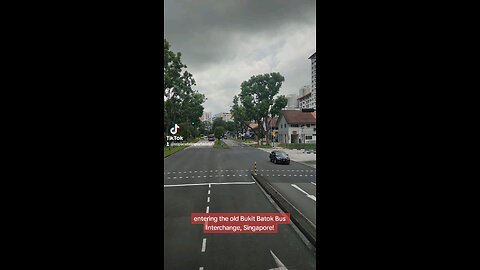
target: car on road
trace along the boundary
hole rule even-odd
[[[272,151],[270,154],[270,162],[272,162],[276,164],[290,164],[290,159],[288,156],[288,154],[282,151]]]
[[[215,141],[215,137],[214,134],[209,134],[208,137],[208,141]]]

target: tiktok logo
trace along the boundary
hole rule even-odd
[[[179,127],[176,123],[175,126],[170,129],[170,133],[173,135],[175,135],[177,132]]]

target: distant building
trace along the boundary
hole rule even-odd
[[[289,94],[291,95],[287,95],[286,97],[288,101],[286,107],[287,108],[297,108],[299,107],[298,100],[298,96],[295,94]]]
[[[316,52],[309,57],[309,58],[311,61],[311,83],[312,87],[311,88],[312,92],[316,92]]]
[[[212,122],[212,116],[211,112],[204,112],[202,116],[200,118],[201,121],[204,122]]]
[[[300,97],[304,96],[310,92],[311,91],[310,86],[306,85],[307,86],[304,86],[299,89],[299,93],[298,97]]]
[[[311,108],[316,109],[315,94],[311,91],[309,86],[303,86],[299,91],[299,97],[297,98],[298,102],[298,107],[301,108]]]
[[[232,117],[231,113],[225,112],[221,112],[223,113],[219,113],[213,116],[215,117],[212,118],[212,122],[213,121],[217,118],[222,118],[222,120],[226,122],[233,121],[232,118]]]
[[[304,112],[300,110],[282,110],[276,124],[278,129],[278,134],[277,136],[279,143],[316,143],[316,112]]]
[[[316,53],[315,51],[309,58],[311,61],[311,90],[312,94],[310,98],[311,99],[309,103],[310,103],[312,107],[310,108],[315,108],[316,110]]]

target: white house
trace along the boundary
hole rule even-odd
[[[300,110],[282,110],[280,115],[277,121],[278,133],[278,137],[279,143],[316,143],[316,112],[304,112]]]

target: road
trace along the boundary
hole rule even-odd
[[[315,252],[307,246],[291,225],[280,225],[278,234],[204,234],[202,225],[191,225],[191,213],[220,212],[240,213],[245,212],[273,213],[278,211],[251,177],[253,162],[257,162],[258,174],[262,174],[311,221],[315,222],[316,190],[316,170],[304,165],[293,162],[289,165],[276,165],[269,162],[268,153],[227,140],[231,149],[213,149],[211,143],[203,141],[165,159],[164,184],[164,267],[168,269],[316,269]]]

